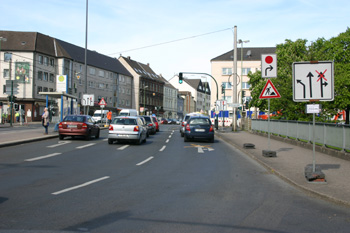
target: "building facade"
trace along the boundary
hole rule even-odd
[[[18,90],[16,102],[23,111],[27,121],[40,121],[45,106],[49,107],[50,111],[50,117],[54,117],[61,114],[78,113],[81,111],[83,94],[90,94],[94,95],[94,105],[90,107],[90,111],[99,108],[98,101],[103,97],[107,104],[106,108],[117,111],[118,108],[123,108],[131,107],[132,99],[131,90],[132,76],[118,60],[98,53],[94,51],[87,50],[87,72],[85,72],[85,49],[55,38],[36,32],[28,32],[0,31],[0,37],[6,38],[6,41],[2,41],[0,55],[1,59],[0,70],[0,84],[4,90],[0,95],[0,99],[4,104],[2,110],[4,112],[10,112],[10,107],[8,100],[8,94],[5,93],[6,89],[6,81],[15,81],[18,85]],[[71,105],[63,98],[65,108],[61,109],[59,105],[61,100],[56,97],[55,93],[57,94],[64,93],[69,95],[73,101]],[[60,79],[64,80],[64,85],[60,84]],[[41,93],[48,93],[46,96]],[[118,90],[124,90],[124,93]]]

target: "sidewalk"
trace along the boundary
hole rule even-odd
[[[350,183],[348,179],[350,178],[350,161],[338,158],[319,152],[315,152],[315,157],[316,165],[319,165],[325,175],[326,182],[311,183],[305,177],[305,166],[313,164],[313,150],[290,144],[286,142],[270,139],[270,151],[276,151],[277,157],[264,157],[262,151],[264,150],[268,150],[268,138],[245,131],[234,132],[230,131],[216,131],[216,136],[231,144],[251,157],[267,168],[270,172],[277,175],[286,181],[302,189],[307,192],[332,201],[350,206]],[[244,148],[244,143],[251,143],[255,145],[255,149]]]

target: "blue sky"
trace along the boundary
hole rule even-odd
[[[243,1],[231,0],[179,0],[175,1],[143,0],[122,1],[118,0],[89,0],[88,49],[113,57],[126,56],[145,64],[150,63],[151,68],[157,73],[161,74],[168,80],[180,71],[207,73],[211,72],[210,60],[232,49],[233,45],[233,33],[231,29],[237,25],[237,39],[250,40],[244,47],[269,47],[284,43],[285,39],[305,39],[312,41],[322,37],[326,39],[337,36],[346,30],[350,23],[350,1],[346,0],[333,1],[321,0],[296,0],[292,1],[282,0],[247,0]],[[33,31],[54,37],[85,48],[85,26],[86,0],[18,0],[14,1],[0,0],[1,9],[0,22],[0,30],[21,31]],[[135,50],[134,49],[162,43],[166,44]],[[172,43],[165,43],[175,40],[180,40]]]

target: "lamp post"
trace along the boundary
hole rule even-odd
[[[149,87],[148,86],[144,86],[144,108],[143,115],[145,115],[146,105],[145,93],[145,89]]]
[[[240,39],[238,40],[238,44],[241,44],[241,89],[240,87],[241,98],[242,108],[241,119],[243,119],[243,43],[247,43],[251,41],[247,40],[244,41]]]
[[[232,89],[233,97],[232,95],[233,103],[237,103],[237,26],[234,26],[233,35],[234,38],[233,43],[234,48],[233,49],[233,82]],[[236,128],[237,119],[236,112],[236,107],[233,107],[232,126],[232,130],[234,131],[238,130]]]

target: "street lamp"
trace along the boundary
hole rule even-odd
[[[145,115],[145,113],[146,105],[145,107],[146,102],[145,95],[145,89],[149,87],[148,86],[144,86],[144,108],[143,115]]]
[[[241,118],[242,120],[243,112],[243,93],[242,95],[243,91],[243,43],[247,43],[251,41],[247,40],[243,41],[244,40],[239,39],[237,43],[240,44],[241,44],[241,88],[240,92],[241,96],[242,110],[242,114]]]

